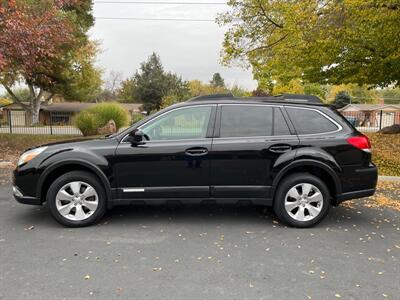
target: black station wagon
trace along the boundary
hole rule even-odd
[[[134,201],[158,203],[167,201],[198,202],[206,201],[220,203],[235,201],[250,201],[258,205],[272,206],[279,219],[289,225],[297,227],[308,227],[316,224],[326,216],[331,205],[336,205],[345,200],[374,195],[377,179],[377,169],[371,161],[371,148],[368,138],[359,132],[331,106],[323,104],[317,97],[304,95],[285,95],[274,97],[236,98],[231,95],[213,95],[194,98],[162,110],[119,133],[103,138],[50,144],[30,149],[23,153],[14,172],[14,196],[20,203],[40,205],[46,202],[53,217],[63,225],[74,227],[89,225],[99,220],[109,207],[120,204],[128,204]]]

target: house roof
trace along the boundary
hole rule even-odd
[[[339,111],[367,111],[386,110],[399,110],[400,112],[400,104],[349,104],[339,109]]]
[[[77,112],[91,107],[99,103],[93,103],[71,102],[62,102],[60,103],[54,103],[46,105],[41,105],[41,110],[45,111],[54,112]],[[127,110],[133,112],[139,112],[143,104],[137,103],[119,103]],[[14,103],[3,107],[3,109],[12,110],[22,110],[21,106],[16,103]],[[30,103],[24,103],[28,105]]]

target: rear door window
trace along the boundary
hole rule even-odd
[[[283,135],[290,135],[289,129],[280,109],[278,107],[250,105],[222,105],[220,133],[220,137],[245,137]]]
[[[336,125],[324,115],[315,110],[297,108],[289,107],[285,107],[288,113],[295,126],[296,130],[298,134],[314,134],[331,132],[335,131],[339,129],[337,125]]]

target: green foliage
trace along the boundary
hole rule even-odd
[[[286,94],[284,93],[293,94],[304,94],[304,87],[302,83],[299,79],[291,79],[287,84],[278,81],[274,86],[272,91],[273,95]]]
[[[210,85],[213,87],[218,87],[223,88],[225,87],[225,83],[224,80],[220,74],[221,73],[214,73],[211,82],[210,80]]]
[[[210,84],[206,84],[202,82],[199,80],[190,80],[188,84],[189,89],[190,97],[195,97],[205,95],[215,94],[224,93],[228,91],[223,87],[217,87],[213,86]]]
[[[79,113],[74,119],[74,125],[79,129],[80,129],[83,135],[93,135],[97,133],[97,129],[102,127],[106,125],[110,120],[114,120],[117,130],[122,127],[129,125],[130,120],[129,113],[119,104],[115,102],[111,102],[109,103],[101,103],[94,106]]]
[[[349,94],[345,91],[341,91],[337,93],[335,97],[334,104],[339,108],[343,107],[348,104],[351,103],[351,98]]]
[[[343,85],[328,86],[327,89],[328,90],[327,95],[327,100],[333,102],[336,96],[339,92],[344,91],[351,97],[352,103],[376,103],[378,99],[377,91],[370,86],[364,85],[360,86],[356,84],[341,84]]]
[[[148,59],[147,61],[142,63],[138,72],[130,79],[122,83],[122,89],[124,94],[128,93],[127,97],[136,101],[143,103],[144,110],[150,111],[159,109],[162,105],[162,101],[163,97],[173,95],[178,99],[183,99],[188,93],[187,83],[174,73],[166,72],[163,67],[159,56],[154,52]]]
[[[230,11],[219,17],[220,25],[231,25],[225,35],[223,61],[227,64],[239,61],[253,68],[254,77],[263,83],[272,79],[288,84],[293,79],[300,78],[307,82],[317,82],[323,84],[332,84],[353,83],[379,86],[400,85],[400,59],[399,55],[400,41],[398,36],[400,25],[400,6],[398,1],[376,0],[348,0],[344,1],[286,0],[231,0],[227,3],[231,6]]]
[[[235,84],[228,90],[236,97],[248,97],[252,96],[252,93],[249,91],[243,88],[242,87]]]
[[[377,92],[379,97],[384,99],[385,104],[400,104],[400,88],[385,88],[378,91]]]
[[[135,93],[135,89],[136,85],[135,81],[132,77],[121,82],[121,87],[119,90],[118,94],[118,98],[123,102],[136,102],[135,98],[134,97]]]
[[[28,89],[26,88],[15,88],[13,92],[18,98],[25,102],[27,101],[29,102],[30,97],[30,93]],[[8,93],[6,93],[1,97],[11,100],[9,101],[13,101],[13,99],[11,95]]]
[[[145,116],[142,114],[134,114],[132,117],[131,124],[134,124],[142,120]]]
[[[325,99],[326,97],[326,92],[327,92],[325,87],[319,84],[315,83],[308,83],[304,85],[304,93],[308,95],[313,95],[318,97],[322,99]]]
[[[84,136],[96,135],[97,131],[97,128],[95,119],[95,115],[87,111],[82,111],[75,116],[73,122],[75,126],[76,127],[81,131]]]

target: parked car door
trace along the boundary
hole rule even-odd
[[[218,108],[216,127],[216,135],[213,141],[211,153],[212,158],[211,173],[211,195],[216,198],[266,198],[269,194],[273,179],[273,167],[279,157],[284,156],[289,160],[294,159],[295,149],[299,142],[297,136],[291,132],[280,107],[260,104],[221,104]]]
[[[215,118],[216,105],[198,105],[173,109],[150,120],[139,127],[148,139],[143,145],[135,145],[123,140],[115,151],[117,160],[115,164],[119,195],[119,199],[156,198],[209,197],[209,175],[210,169],[209,152],[211,148],[213,125]]]

